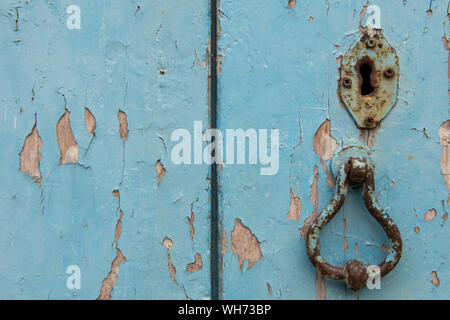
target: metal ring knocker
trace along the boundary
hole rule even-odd
[[[362,195],[365,205],[370,213],[382,227],[386,234],[392,245],[386,258],[378,266],[380,270],[380,276],[383,277],[389,273],[398,263],[401,257],[402,251],[402,244],[401,235],[397,226],[387,213],[379,205],[375,198],[374,171],[371,165],[368,164],[365,158],[355,157],[349,157],[348,163],[340,166],[338,170],[336,185],[336,191],[332,199],[319,215],[318,214],[309,227],[306,237],[306,248],[308,256],[314,267],[324,275],[336,280],[344,281],[348,287],[356,291],[366,286],[369,277],[369,273],[365,265],[361,262],[357,260],[351,260],[347,262],[343,268],[331,265],[324,260],[320,253],[319,244],[319,234],[322,229],[337,213],[344,203],[349,185],[362,185]]]

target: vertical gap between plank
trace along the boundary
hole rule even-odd
[[[211,254],[211,300],[219,300],[220,296],[219,255],[219,225],[218,202],[218,178],[217,165],[214,161],[211,166],[211,220],[210,224],[211,230],[210,234],[211,234],[210,248]],[[210,33],[210,63],[209,108],[210,125],[211,129],[217,129],[217,44],[218,0],[210,0],[210,14],[211,18]],[[215,141],[213,137],[211,142]]]

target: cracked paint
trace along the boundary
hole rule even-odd
[[[68,109],[65,109],[65,113],[61,117],[58,122],[56,127],[57,139],[60,150],[60,159],[59,164],[62,165],[70,163],[77,163],[78,159],[78,145],[75,139],[71,128],[70,117],[70,113]]]
[[[32,177],[39,186],[41,186],[41,182],[42,176],[40,170],[40,162],[42,158],[41,150],[42,148],[42,140],[36,127],[36,121],[31,132],[25,139],[24,144],[22,150],[19,155],[20,161],[19,170],[28,174]]]
[[[243,270],[245,260],[249,261],[247,269],[251,269],[255,263],[259,261],[262,257],[262,251],[261,253],[260,243],[257,238],[248,227],[244,226],[239,218],[236,218],[235,221],[234,228],[231,232],[231,249],[238,257],[239,262],[241,271]]]
[[[106,278],[102,281],[102,285],[99,296],[96,300],[111,300],[111,293],[114,287],[117,285],[118,277],[120,270],[120,264],[127,260],[119,248],[116,247],[117,254],[111,265],[111,268]]]

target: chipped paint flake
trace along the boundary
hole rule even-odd
[[[438,276],[436,271],[432,271],[432,277],[431,284],[432,282],[433,286],[438,287],[440,286],[440,280]]]
[[[62,165],[70,163],[77,163],[78,159],[78,145],[74,137],[71,127],[70,117],[70,113],[68,109],[65,109],[65,113],[61,117],[58,122],[56,127],[57,139],[60,150],[60,160],[59,164]]]
[[[270,296],[274,295],[273,294],[273,291],[271,286],[267,281],[267,289]]]
[[[192,273],[197,271],[201,269],[202,269],[202,258],[200,254],[200,253],[197,252],[195,255],[195,261],[192,263],[187,264],[186,269],[187,272]]]
[[[176,268],[173,263],[171,259],[170,251],[173,246],[173,241],[169,238],[166,236],[163,240],[163,245],[167,248],[168,252],[168,268],[171,279],[174,283],[177,283],[175,276],[176,276]]]
[[[293,9],[295,8],[296,4],[296,0],[289,0],[288,3],[288,8]]]
[[[160,160],[157,160],[155,165],[156,171],[158,182],[159,184],[166,173],[166,170]]]
[[[85,111],[85,123],[87,131],[94,136],[95,136],[96,124],[96,120],[95,118],[89,109],[86,106]]]
[[[127,115],[124,111],[120,110],[119,110],[118,114],[118,118],[120,126],[119,130],[121,139],[125,142],[128,138],[129,133],[128,126]]]
[[[290,189],[290,205],[289,210],[287,214],[287,217],[290,219],[297,221],[299,220],[302,207],[301,204],[300,198],[297,196],[294,197],[294,195],[291,187]]]
[[[424,215],[424,219],[427,221],[431,221],[437,216],[437,212],[435,208],[428,210]]]
[[[248,260],[248,265],[247,269],[251,269],[255,263],[259,261],[262,257],[262,253],[261,251],[260,244],[257,238],[251,231],[248,227],[244,226],[239,218],[236,218],[235,221],[234,228],[231,233],[231,249],[238,257],[240,265],[240,269],[243,270],[245,260]]]
[[[24,144],[22,150],[19,155],[20,161],[19,170],[28,174],[32,177],[39,186],[41,186],[41,182],[42,176],[40,170],[40,162],[42,158],[41,150],[43,145],[42,140],[39,134],[35,123],[30,134],[29,133],[25,139]]]

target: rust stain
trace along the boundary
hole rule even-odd
[[[32,177],[39,186],[41,186],[41,182],[42,176],[40,170],[40,162],[42,158],[41,150],[43,143],[41,138],[36,127],[36,121],[30,133],[25,139],[24,144],[22,150],[19,155],[20,159],[19,170],[28,174]]]
[[[439,287],[440,285],[440,280],[438,276],[436,271],[432,271],[432,278],[431,282],[435,287]]]
[[[441,151],[441,155],[440,162],[442,174],[446,185],[449,191],[450,191],[450,120],[446,120],[440,127],[438,131],[440,139]],[[450,205],[450,192],[446,203]]]
[[[414,229],[415,234],[416,233],[419,233],[420,231],[420,229],[417,225]]]
[[[127,260],[119,248],[116,247],[117,254],[111,265],[111,268],[106,278],[102,281],[102,285],[99,296],[96,300],[111,300],[111,293],[114,287],[116,286],[120,269],[120,264],[123,262],[127,261]]]
[[[69,163],[77,163],[78,159],[78,145],[74,137],[71,127],[70,117],[70,113],[68,109],[65,109],[65,113],[61,117],[58,122],[56,127],[57,139],[58,144],[60,149],[60,160],[59,164],[61,165]]]
[[[89,109],[86,106],[85,111],[85,123],[87,131],[94,136],[95,136],[96,124],[96,120],[95,118]]]
[[[333,158],[334,152],[338,145],[336,140],[331,135],[331,125],[330,120],[326,119],[318,129],[315,134],[313,138],[313,145],[314,151],[320,158],[324,160]]]
[[[287,217],[290,219],[297,221],[299,220],[302,207],[301,205],[300,198],[297,196],[294,197],[294,195],[291,187],[290,189],[290,205],[288,213],[287,212]]]
[[[168,267],[170,276],[172,281],[176,283],[177,283],[176,279],[175,278],[176,273],[176,269],[171,259],[170,251],[173,245],[173,241],[169,238],[166,236],[163,240],[163,245],[167,248],[168,252]]]
[[[316,271],[315,285],[316,291],[316,300],[326,300],[326,293],[325,280],[325,276],[317,270]]]
[[[157,160],[156,164],[155,165],[157,176],[158,182],[159,184],[166,173],[166,170],[160,160]]]
[[[309,227],[309,226],[315,218],[318,213],[318,186],[317,184],[319,175],[317,166],[315,166],[314,169],[314,179],[310,188],[310,200],[314,207],[314,210],[309,217],[305,220],[304,225],[300,230],[301,235],[305,240],[305,237],[308,231]]]
[[[186,267],[186,271],[192,273],[197,271],[201,269],[202,269],[202,259],[201,255],[197,252],[195,255],[195,260],[193,263],[189,263]]]
[[[118,118],[120,126],[119,130],[121,139],[125,142],[128,138],[129,132],[128,127],[127,116],[125,112],[121,110],[119,110],[118,114]]]
[[[288,8],[293,9],[295,8],[296,4],[296,0],[289,0],[288,3]]]
[[[355,254],[358,255],[359,253],[359,246],[357,241],[355,241]]]
[[[234,228],[231,232],[231,249],[238,257],[240,265],[240,269],[243,270],[245,260],[248,260],[248,265],[247,269],[251,269],[255,263],[259,261],[262,257],[262,254],[259,241],[249,228],[243,225],[241,219],[237,218],[235,220]]]
[[[424,218],[427,221],[432,221],[437,215],[436,209],[433,208],[429,210],[425,213]]]

